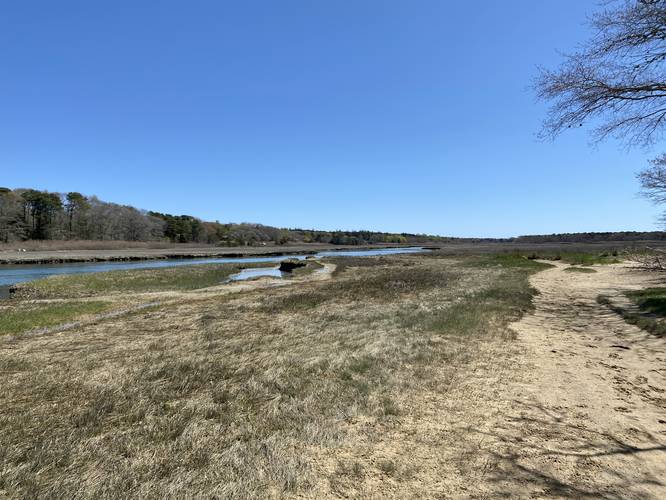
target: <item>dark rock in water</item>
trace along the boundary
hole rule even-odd
[[[280,262],[279,270],[283,272],[292,272],[294,269],[304,267],[307,265],[305,261],[296,259],[288,259]]]
[[[25,283],[16,284],[10,285],[3,288],[5,289],[3,298],[16,299],[35,299],[42,298],[36,290]],[[2,294],[2,288],[4,287],[0,287],[0,294]]]

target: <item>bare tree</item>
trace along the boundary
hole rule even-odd
[[[649,145],[662,138],[666,118],[666,0],[624,0],[604,2],[604,8],[589,19],[594,35],[576,53],[565,55],[565,62],[555,71],[542,69],[534,86],[539,97],[552,103],[541,133],[542,137],[553,137],[568,129],[592,122],[594,139],[601,140],[611,135],[623,139],[628,146]]]
[[[666,124],[666,0],[606,0],[603,8],[589,19],[594,35],[576,52],[565,56],[563,64],[555,71],[542,69],[534,86],[540,99],[552,102],[541,132],[542,137],[555,137],[566,129],[592,123],[594,137],[598,142],[612,135],[623,140],[627,146],[649,146],[662,139]],[[650,166],[638,173],[643,195],[658,204],[666,204],[666,154],[652,160]],[[662,224],[666,225],[666,212],[661,218]]]
[[[650,166],[637,174],[641,187],[641,194],[656,204],[662,204],[666,203],[666,154],[663,154],[650,162]],[[661,217],[662,223],[666,224],[666,212]]]

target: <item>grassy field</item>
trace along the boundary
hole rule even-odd
[[[232,275],[245,268],[258,267],[275,267],[277,263],[249,263],[247,264],[215,264],[191,265],[167,268],[113,271],[87,274],[52,276],[44,279],[29,282],[18,286],[17,296],[35,298],[68,298],[115,294],[125,294],[179,290],[192,290],[219,285]]]
[[[409,455],[411,445],[440,458],[459,451],[461,438],[429,429],[428,404],[435,397],[451,410],[440,419],[454,418],[485,394],[477,378],[478,367],[493,364],[498,373],[512,361],[507,357],[514,335],[506,326],[532,308],[528,276],[545,266],[518,256],[450,258],[432,255],[333,260],[338,266],[332,278],[269,289],[251,289],[234,294],[185,294],[153,309],[98,322],[58,335],[47,335],[0,344],[0,496],[69,498],[76,497],[140,497],[191,496],[249,498],[333,495],[363,497],[380,483],[398,496],[428,496],[431,470]],[[78,296],[117,293],[125,297],[147,289],[186,291],[206,283],[218,283],[226,271],[202,267],[198,282],[177,276],[180,269],[153,279],[150,274],[69,278],[66,293],[58,290],[65,280],[49,279],[37,285],[42,295],[76,297],[57,306],[75,304]],[[477,469],[473,448],[467,450],[438,471],[455,475],[462,468]]]

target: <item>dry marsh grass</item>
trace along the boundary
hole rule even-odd
[[[29,251],[52,251],[75,250],[113,250],[136,249],[156,249],[185,248],[193,246],[201,247],[206,245],[196,244],[197,245],[188,244],[177,244],[166,241],[151,241],[147,242],[103,240],[30,240],[21,242],[9,243],[0,243],[0,251],[8,251],[21,249],[25,249]]]
[[[245,268],[256,267],[273,267],[276,263],[249,263],[245,264],[214,264],[188,265],[165,268],[111,271],[96,273],[72,275],[58,275],[17,285],[15,295],[19,297],[40,298],[64,298],[87,297],[112,294],[125,294],[179,290],[192,290],[219,285],[232,275]]]
[[[451,415],[459,413],[460,387],[473,378],[479,363],[502,362],[499,356],[511,338],[506,325],[532,306],[527,276],[542,266],[524,259],[490,257],[455,260],[431,256],[399,256],[340,268],[333,280],[185,301],[96,324],[66,334],[28,339],[0,346],[0,465],[0,496],[68,498],[79,497],[181,497],[258,498],[386,495],[399,496],[429,495],[431,471],[421,462],[421,454],[443,453],[455,444],[455,437],[432,433],[427,401],[438,400],[451,405]],[[454,460],[437,473],[454,473],[467,466]]]

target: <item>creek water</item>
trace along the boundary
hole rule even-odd
[[[250,263],[279,262],[286,259],[306,259],[305,255],[286,254],[281,256],[267,256],[189,259],[170,259],[158,260],[81,263],[47,264],[12,265],[0,265],[0,298],[7,298],[9,294],[9,288],[12,284],[39,279],[54,275],[60,275],[92,273],[119,270],[152,269],[201,264],[230,263]],[[355,257],[374,256],[421,252],[428,251],[420,247],[404,247],[400,248],[389,248],[360,250],[323,251],[314,255],[315,258],[330,257]],[[258,276],[269,275],[279,277],[283,274],[275,268],[262,268],[258,269],[246,269],[231,278],[237,280],[248,279]]]
[[[284,277],[284,273],[277,268],[278,267],[272,268],[248,268],[241,271],[229,277],[227,281],[242,281],[265,276],[281,278]]]

